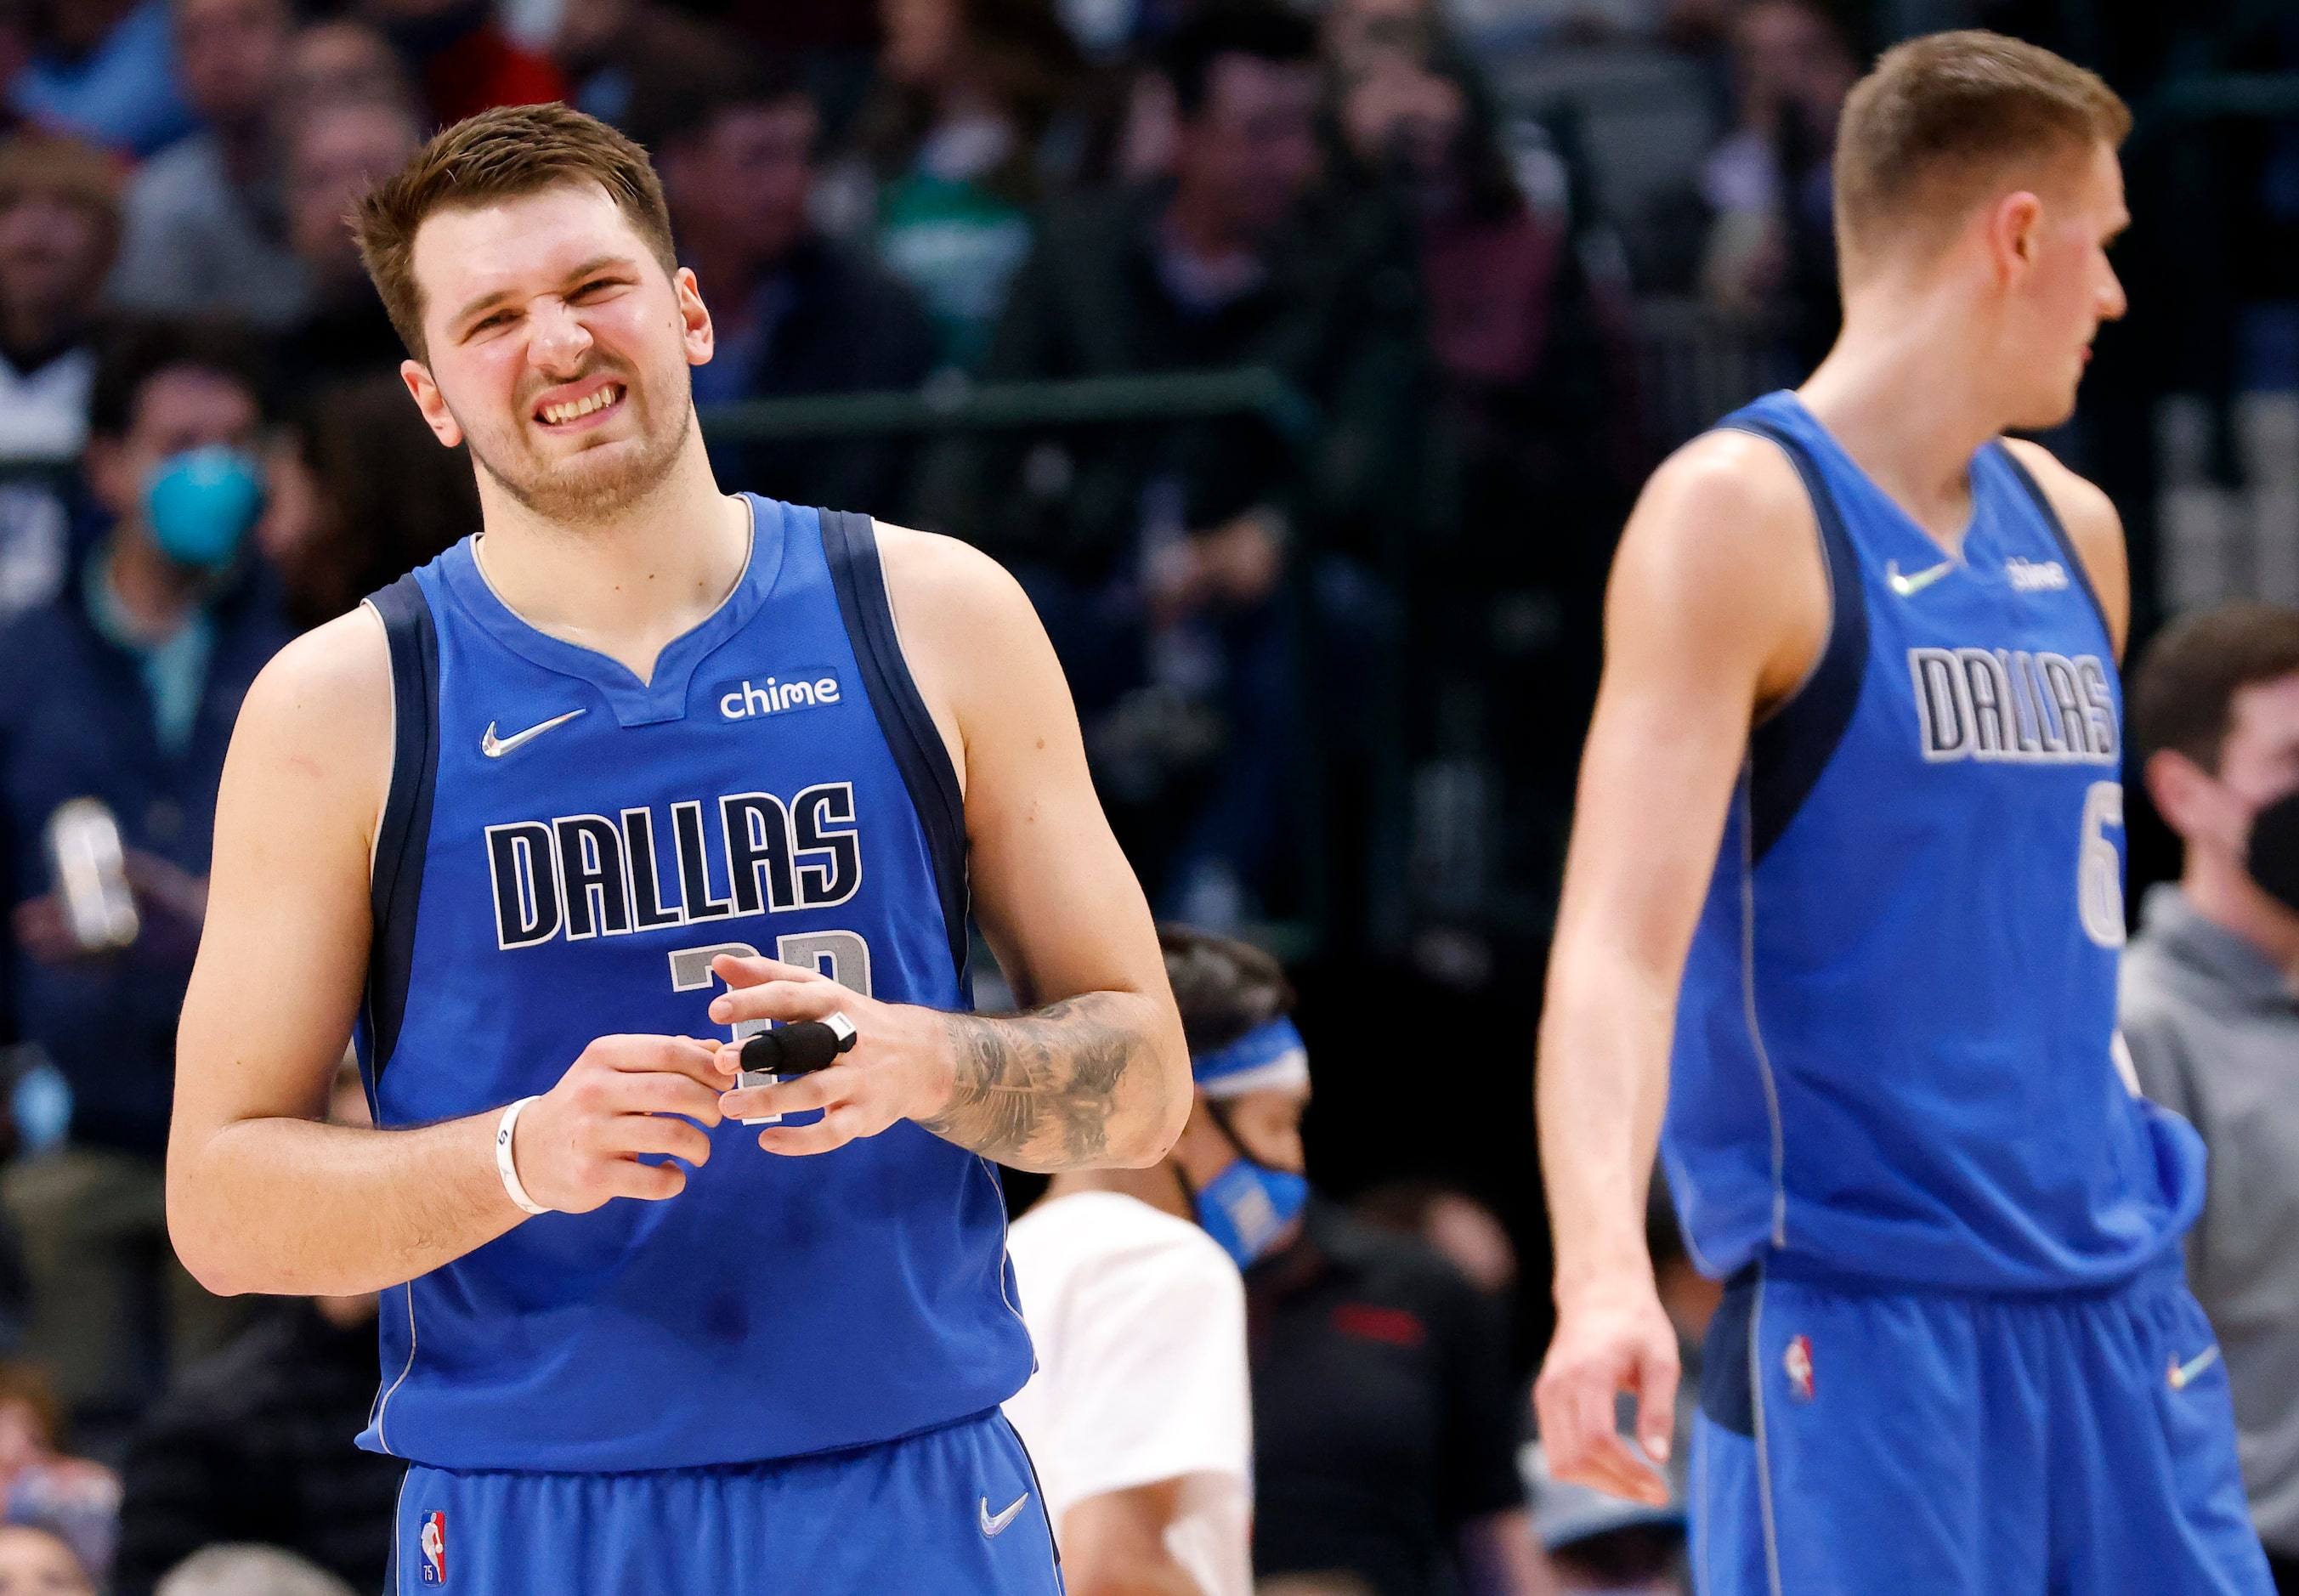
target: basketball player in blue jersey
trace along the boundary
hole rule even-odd
[[[2105,246],[2127,221],[2116,153],[2129,116],[2100,80],[2040,49],[1970,31],[1915,39],[1888,53],[1846,104],[1833,169],[1846,316],[1839,342],[1805,386],[1741,410],[1660,468],[1625,529],[1608,592],[1606,670],[1586,753],[1543,1021],[1538,1098],[1556,1254],[1557,1329],[1535,1393],[1548,1460],[1560,1475],[1658,1503],[1679,1367],[1642,1236],[1656,1143],[1696,1263],[1727,1285],[1706,1346],[1689,1474],[1693,1575],[1703,1596],[2265,1596],[2269,1575],[2246,1515],[2213,1333],[2184,1286],[2179,1242],[2202,1198],[2203,1151],[2189,1126],[2138,1100],[2112,1032],[2122,903],[2120,654],[2129,611],[2121,530],[2105,496],[2010,431],[2065,421],[2096,328],[2125,308]],[[1620,1392],[1636,1397],[1641,1455],[1614,1428]]]
[[[409,350],[407,387],[441,441],[470,445],[484,532],[283,652],[248,697],[225,775],[206,936],[184,1018],[170,1176],[171,1234],[194,1273],[221,1293],[384,1293],[382,1386],[362,1445],[411,1459],[398,1516],[394,1590],[503,1596],[1053,1592],[1059,1575],[1029,1461],[998,1410],[1032,1370],[1008,1265],[995,1160],[1044,1170],[1153,1164],[1174,1141],[1191,1099],[1188,1058],[1146,904],[1099,812],[1064,683],[1026,599],[994,565],[956,543],[717,489],[694,422],[687,369],[711,357],[713,328],[643,153],[604,125],[558,106],[492,112],[444,131],[361,204],[361,249]],[[836,1013],[859,1030],[853,1050],[818,1073],[736,1090],[735,1031]],[[1031,1012],[992,1020],[966,1012],[969,910]],[[320,1123],[330,1071],[354,1030],[378,1129]]]

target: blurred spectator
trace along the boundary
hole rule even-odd
[[[285,578],[290,619],[300,628],[312,627],[353,609],[362,598],[438,554],[480,523],[473,468],[464,446],[444,450],[421,419],[399,377],[391,375],[332,384],[314,396],[299,419],[297,445],[283,449],[274,466],[272,499],[257,535]]]
[[[71,139],[21,135],[0,142],[0,458],[49,461],[71,460],[86,441],[88,396],[95,372],[99,289],[120,240],[117,170],[105,157]]]
[[[1548,1472],[1543,1450],[1536,1442],[1522,1449],[1519,1464],[1533,1504],[1533,1528],[1551,1567],[1556,1596],[1596,1596],[1599,1592],[1617,1592],[1623,1596],[1674,1596],[1687,1588],[1681,1580],[1687,1518],[1681,1497],[1660,1508],[1611,1496],[1589,1486],[1558,1481]]]
[[[2253,1515],[2281,1592],[2299,1591],[2299,1267],[2289,1243],[2299,1218],[2299,611],[2253,603],[2185,614],[2156,636],[2132,680],[2130,720],[2150,797],[2186,846],[2180,880],[2149,890],[2140,932],[2124,957],[2120,1021],[2130,1060],[2147,1094],[2194,1123],[2210,1150],[2212,1177],[2204,1215],[2187,1243],[2194,1293],[2212,1320],[2227,1368]]]
[[[314,104],[300,118],[290,137],[287,162],[287,236],[311,289],[306,310],[280,339],[282,378],[289,392],[303,395],[330,381],[394,373],[406,354],[358,255],[346,219],[354,203],[371,183],[397,171],[421,142],[418,124],[404,108],[384,101],[338,104]]]
[[[1453,1265],[1469,1282],[1490,1298],[1505,1301],[1514,1291],[1518,1275],[1515,1251],[1506,1228],[1490,1208],[1464,1191],[1442,1182],[1423,1178],[1388,1181],[1361,1194],[1351,1206],[1360,1218],[1419,1239]]]
[[[96,294],[120,236],[116,170],[108,158],[76,141],[37,135],[0,139],[0,463],[36,468],[0,485],[0,622],[50,600],[61,590],[71,563],[76,499],[69,470],[86,441],[87,409],[96,362],[94,345],[99,324]]]
[[[45,1529],[12,1525],[0,1528],[0,1596],[97,1596],[97,1587],[88,1570],[66,1541]]]
[[[124,238],[110,293],[117,304],[145,312],[235,314],[264,328],[283,328],[301,312],[306,291],[303,270],[285,241],[278,112],[286,78],[293,21],[288,0],[176,0],[175,22],[183,90],[204,128],[148,162],[136,175],[126,194]]]
[[[178,94],[168,0],[49,0],[40,12],[46,25],[34,57],[8,87],[12,109],[47,129],[72,135],[135,157],[150,154],[193,130],[193,117]]]
[[[1299,718],[1291,629],[1276,595],[1291,544],[1312,551],[1319,600],[1362,589],[1321,556],[1408,535],[1418,506],[1408,441],[1417,437],[1418,303],[1410,268],[1381,229],[1362,231],[1366,207],[1314,203],[1320,79],[1310,24],[1275,4],[1219,4],[1170,36],[1160,57],[1179,114],[1174,179],[1056,206],[1016,285],[986,375],[1043,380],[1267,364],[1292,380],[1322,411],[1315,435],[1287,438],[1264,420],[1233,415],[987,442],[970,451],[964,470],[929,469],[928,509],[1012,566],[1040,607],[1077,694],[1105,802],[1162,912],[1206,926],[1234,927],[1281,871],[1279,835]],[[1342,663],[1364,670],[1372,650],[1352,635]]]
[[[1349,1571],[1385,1596],[1459,1591],[1469,1596],[1523,1596],[1543,1589],[1515,1464],[1517,1405],[1509,1388],[1503,1328],[1490,1303],[1424,1243],[1363,1224],[1310,1193],[1299,1123],[1309,1097],[1307,1055],[1288,1018],[1294,994],[1274,959],[1241,942],[1189,934],[1166,937],[1167,964],[1202,1097],[1173,1154],[1205,1226],[1246,1269],[1254,1412],[1255,1568],[1262,1575]]]
[[[313,108],[377,104],[403,108],[411,104],[411,92],[398,57],[382,34],[368,24],[345,17],[308,25],[295,36],[288,53],[283,127]]]
[[[1012,1226],[1010,1243],[1023,1312],[1032,1326],[1039,1367],[1006,1410],[1031,1452],[1056,1524],[1067,1589],[1075,1596],[1251,1596],[1252,1442],[1243,1292],[1232,1257],[1199,1226],[1190,1181],[1171,1156],[1150,1169],[1056,1174],[1043,1198]],[[1185,964],[1212,940],[1182,928],[1160,928],[1167,960]],[[1208,1092],[1220,1087],[1200,1080],[1192,1117],[1215,1113]]]
[[[257,1543],[208,1546],[187,1559],[155,1586],[155,1596],[355,1596],[352,1586],[306,1559],[276,1547]]]
[[[284,1582],[257,1583],[252,1547],[232,1547],[247,1583],[190,1580],[182,1563],[200,1550],[233,1542],[261,1542],[303,1557],[364,1592],[384,1582],[403,1459],[360,1450],[352,1439],[365,1425],[376,1392],[378,1298],[284,1299],[266,1305],[257,1320],[224,1349],[188,1370],[141,1426],[127,1454],[115,1596],[211,1590],[221,1596],[311,1588]],[[357,1068],[346,1065],[336,1081],[329,1118],[364,1126],[372,1122]]]
[[[1737,129],[1711,154],[1703,175],[1703,195],[1715,213],[1701,272],[1711,302],[1731,311],[1778,306],[1792,319],[1789,337],[1803,372],[1812,369],[1832,343],[1840,320],[1835,267],[1830,168],[1837,121],[1860,67],[1830,13],[1816,0],[1752,0],[1730,23],[1738,114]]]
[[[186,1360],[218,1343],[235,1315],[176,1265],[166,1239],[162,1160],[170,1114],[174,1029],[203,919],[214,799],[229,735],[247,686],[288,635],[271,577],[246,546],[264,491],[255,460],[264,416],[260,362],[245,337],[223,328],[164,323],[131,329],[107,346],[94,385],[86,471],[95,498],[115,520],[67,592],[0,629],[0,681],[40,683],[40,691],[0,696],[0,859],[10,875],[15,950],[0,979],[0,1028],[44,1049],[71,1087],[70,1143],[62,1151],[9,1166],[0,1189],[24,1236],[34,1301],[26,1351],[55,1372],[60,1393],[79,1417],[122,1418],[155,1392],[169,1353]],[[51,885],[43,835],[58,805],[80,796],[99,799],[117,820],[141,923],[133,945],[115,952],[85,951]]]
[[[417,85],[434,119],[441,125],[452,124],[494,106],[544,103],[565,98],[568,87],[553,62],[516,45],[502,29],[486,0],[363,0],[359,15],[378,27],[412,65]]]
[[[569,104],[627,131],[638,129],[641,143],[649,143],[647,121],[660,119],[668,105],[660,91],[690,74],[723,76],[730,64],[749,60],[756,52],[747,40],[730,35],[722,22],[706,22],[652,0],[568,0],[552,42],[553,58],[569,86]],[[651,105],[634,109],[634,99],[643,83],[654,87]]]
[[[737,39],[718,38],[708,59],[680,63],[637,87],[631,123],[654,152],[683,261],[695,270],[717,333],[715,357],[692,373],[694,398],[701,403],[845,391],[915,387],[935,359],[934,331],[912,292],[863,255],[819,234],[808,212],[820,122],[794,62],[759,62]],[[795,503],[849,505],[891,517],[907,507],[909,447],[884,438],[717,447],[721,480]]]
[[[886,40],[879,66],[884,87],[862,116],[860,138],[881,179],[877,227],[880,251],[889,268],[915,287],[935,320],[943,362],[970,370],[981,364],[1015,273],[1031,247],[1031,214],[1060,159],[1049,139],[1066,99],[1083,72],[1083,62],[1049,0],[880,0]]]
[[[6,1523],[44,1530],[65,1542],[84,1568],[100,1578],[113,1561],[121,1484],[110,1470],[92,1461],[66,1455],[62,1450],[63,1415],[46,1381],[26,1365],[0,1363],[0,1498]]]

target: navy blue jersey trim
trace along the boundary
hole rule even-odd
[[[1837,503],[1807,449],[1789,431],[1760,420],[1742,418],[1730,426],[1766,438],[1780,446],[1798,472],[1814,510],[1830,589],[1832,613],[1830,633],[1821,658],[1796,694],[1751,733],[1750,855],[1752,862],[1760,861],[1782,835],[1819,779],[1851,723],[1861,694],[1869,654],[1869,629],[1858,557]]]
[[[1762,1267],[1753,1263],[1735,1273],[1729,1281],[1706,1334],[1701,1361],[1700,1407],[1710,1421],[1734,1434],[1753,1438],[1756,1430],[1750,1343]]]
[[[864,513],[818,511],[825,555],[842,616],[873,709],[924,830],[938,885],[954,968],[970,1005],[967,852],[963,799],[948,749],[911,677],[897,636],[871,517]]]
[[[439,661],[437,633],[429,603],[411,573],[367,599],[384,622],[391,664],[394,710],[394,741],[391,783],[376,847],[371,879],[372,939],[366,1002],[372,1044],[370,1084],[378,1079],[395,1047],[406,1008],[425,860],[431,824],[439,747],[438,711]]]
[[[2115,634],[2087,567],[2054,506],[2035,477],[2000,438],[1993,445],[1996,451],[2032,500],[2063,556],[2072,576],[2087,596],[2112,645]]]

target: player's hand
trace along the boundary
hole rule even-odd
[[[618,1196],[658,1201],[677,1195],[686,1185],[686,1172],[676,1164],[642,1162],[642,1158],[674,1158],[698,1167],[708,1160],[710,1143],[703,1129],[721,1120],[716,1043],[684,1037],[623,1034],[592,1042],[552,1090],[527,1107],[517,1122],[512,1153],[519,1181],[533,1200],[560,1212],[587,1213]]]
[[[1667,1481],[1623,1442],[1616,1424],[1616,1396],[1625,1391],[1637,1398],[1636,1435],[1647,1457],[1664,1465],[1669,1457],[1680,1364],[1676,1338],[1647,1270],[1561,1303],[1557,1326],[1533,1392],[1541,1440],[1554,1476],[1656,1506],[1665,1506],[1671,1494]]]
[[[720,955],[712,967],[730,989],[712,1002],[710,1018],[722,1024],[770,1018],[780,1022],[819,1020],[842,1011],[859,1033],[854,1047],[830,1066],[771,1086],[730,1091],[719,1101],[726,1118],[742,1119],[823,1110],[823,1119],[810,1126],[767,1127],[759,1139],[763,1149],[784,1155],[815,1155],[882,1132],[901,1119],[932,1118],[948,1103],[954,1078],[949,1031],[940,1012],[917,1006],[878,1002],[808,968],[765,958]],[[729,1082],[740,1074],[740,1044],[728,1043],[718,1054],[718,1068]]]

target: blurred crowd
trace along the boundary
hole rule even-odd
[[[1302,951],[1339,943],[1398,951],[1440,987],[1473,990],[1538,959],[1598,661],[1598,597],[1614,535],[1645,470],[1707,418],[1809,369],[1837,323],[1828,166],[1836,113],[1867,52],[1901,24],[2019,20],[1986,1],[1842,9],[1809,0],[0,0],[0,848],[14,949],[0,964],[0,1091],[11,1156],[0,1174],[0,1592],[371,1589],[381,1570],[393,1466],[350,1450],[374,1388],[373,1301],[225,1304],[199,1292],[167,1249],[162,1173],[176,1014],[198,937],[215,791],[239,699],[272,652],[477,528],[470,461],[438,445],[403,393],[400,348],[344,226],[352,201],[438,127],[490,105],[561,99],[619,125],[655,156],[678,237],[717,322],[718,356],[693,377],[722,484],[954,533],[1005,561],[1033,599],[1070,675],[1102,797],[1161,915]],[[1458,1193],[1399,1186],[1369,1211],[1445,1251],[1498,1304],[1515,1288],[1505,1230]],[[104,810],[133,904],[94,927],[56,891],[67,801],[92,796]],[[1587,1588],[1644,1589],[1665,1576],[1671,1522],[1617,1524],[1552,1511],[1629,1537]],[[831,394],[925,396],[809,422],[788,403]],[[1518,1499],[1487,1480],[1426,1509],[1465,1522]],[[2261,191],[2299,218],[2292,150],[2270,140]],[[1172,378],[1251,368],[1275,378],[1183,391]],[[2299,36],[2268,26],[2260,59],[2299,62]],[[1453,1590],[1377,1572],[1332,1590]],[[1412,1544],[1441,1567],[1458,1543],[1425,1525]],[[1682,1270],[1689,1346],[1705,1306]],[[1406,1333],[1376,1313],[1360,1340]]]

